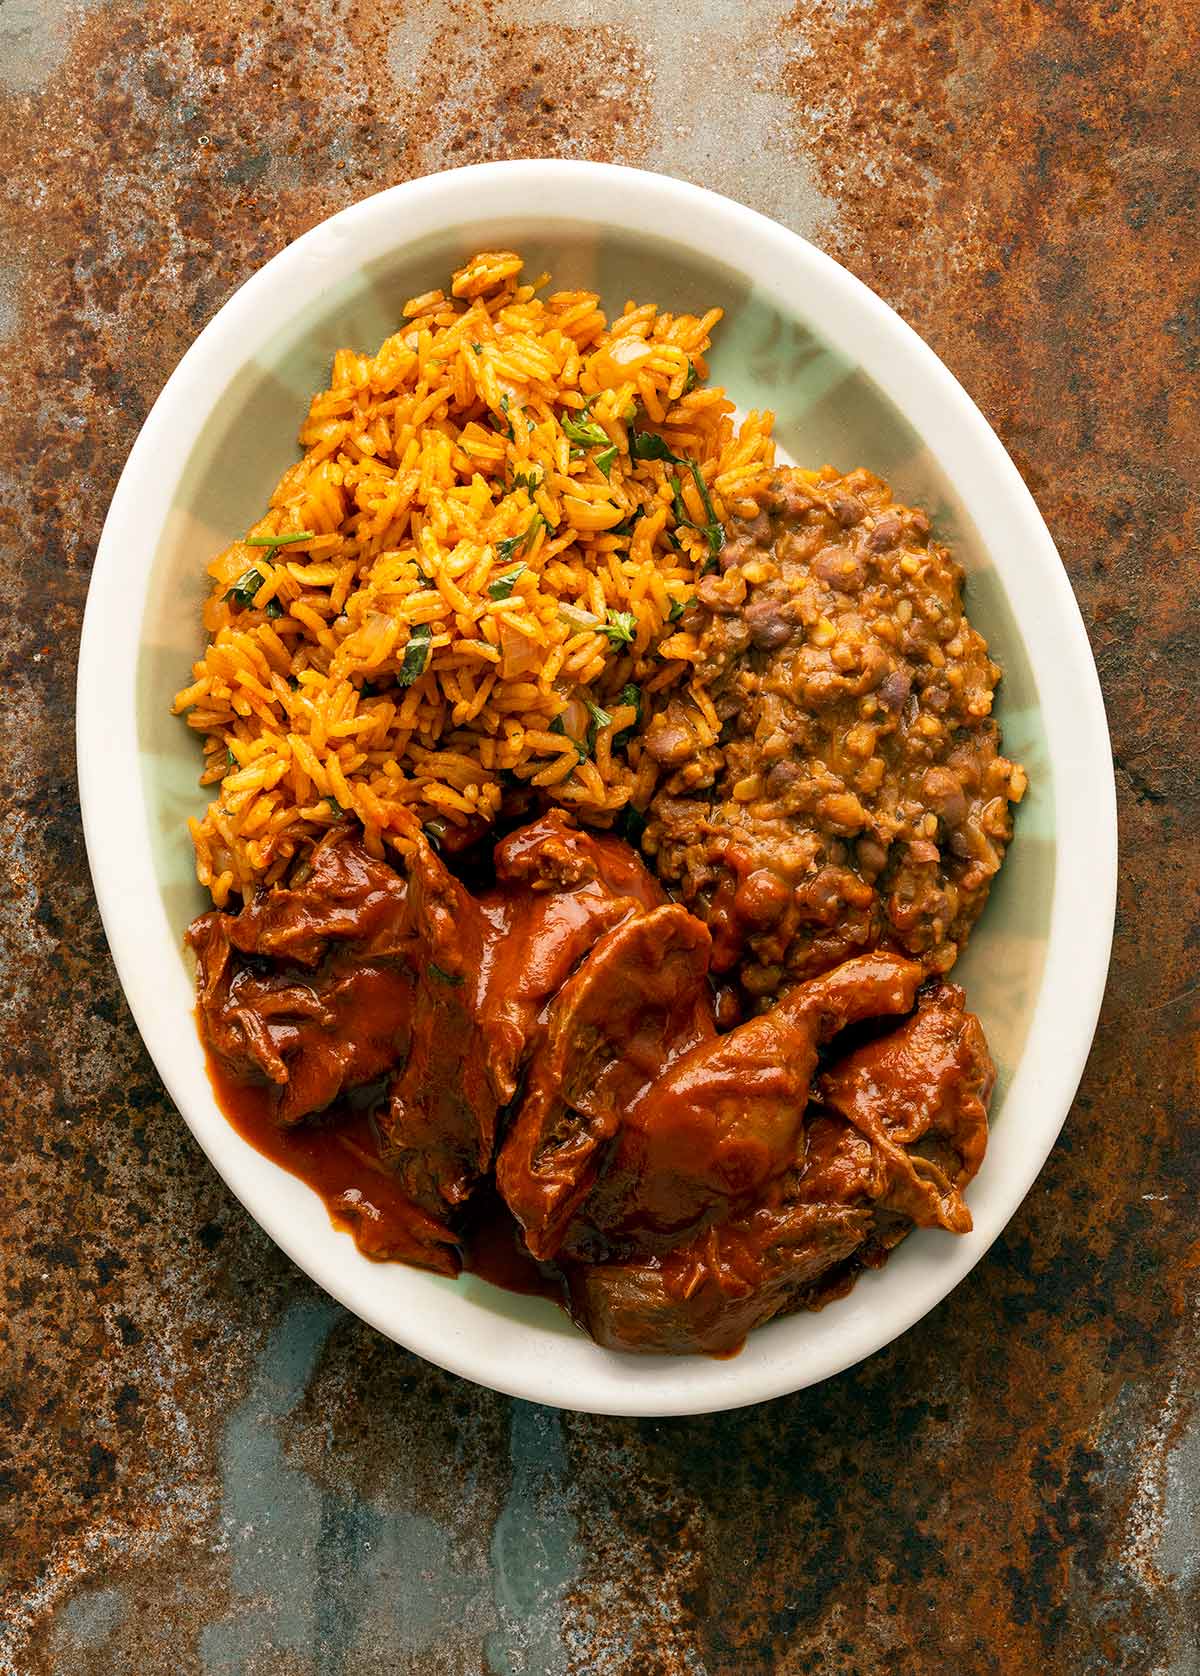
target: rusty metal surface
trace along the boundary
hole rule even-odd
[[[4,0],[0,7],[0,520],[6,725],[0,733],[4,922],[0,953],[4,1213],[0,1225],[0,1672],[34,1676],[323,1676],[382,1673],[954,1673],[1179,1676],[1200,1671],[1200,1136],[1195,1089],[1198,1006],[1196,411],[1200,351],[1195,7],[1114,0],[802,0],[706,0],[682,9],[611,0],[360,4]],[[366,191],[453,163],[524,153],[609,158],[677,173],[729,192],[816,238],[897,307],[964,381],[1017,459],[1060,545],[1097,652],[1115,738],[1124,854],[1113,977],[1094,1053],[1064,1139],[1006,1236],[949,1300],[891,1349],[815,1391],[732,1416],[653,1424],[557,1415],[473,1389],[399,1352],[316,1293],[229,1197],[170,1108],[120,998],[90,894],[69,747],[76,641],[101,519],[130,443],[171,365],[239,280],[302,229]]]

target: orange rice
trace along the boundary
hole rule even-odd
[[[334,358],[330,388],[314,397],[299,437],[305,455],[280,478],[263,518],[208,565],[214,586],[203,615],[209,642],[173,706],[204,739],[203,783],[215,793],[203,817],[190,821],[199,877],[218,907],[280,877],[295,855],[344,815],[360,822],[370,851],[406,850],[419,823],[474,829],[496,817],[506,783],[525,782],[590,821],[607,825],[639,792],[637,720],[664,688],[688,683],[696,646],[672,625],[723,538],[717,526],[734,514],[749,515],[773,464],[772,415],[751,412],[739,427],[722,389],[707,388],[705,355],[720,309],[696,318],[630,302],[610,326],[593,292],[544,292],[547,276],[525,285],[519,254],[484,251],[453,276],[451,288],[411,299],[401,328],[370,358],[344,348]],[[692,686],[698,735],[712,730],[711,704]]]

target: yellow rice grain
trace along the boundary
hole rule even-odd
[[[670,621],[714,559],[703,529],[711,516],[689,468],[634,456],[632,438],[652,425],[673,452],[697,463],[714,519],[750,515],[773,464],[772,415],[751,413],[738,426],[724,391],[707,385],[705,354],[722,311],[677,315],[631,300],[611,324],[591,291],[545,292],[546,277],[524,284],[519,253],[492,250],[477,254],[440,288],[405,303],[400,328],[371,355],[341,348],[299,432],[303,457],[282,474],[261,520],[211,561],[205,649],[173,704],[204,741],[202,781],[214,794],[203,816],[190,822],[198,876],[219,907],[272,881],[342,813],[359,821],[371,853],[410,847],[417,824],[432,818],[465,826],[495,818],[509,776],[601,825],[653,792],[655,766],[637,743],[637,710],[620,696],[631,682],[649,702],[686,679],[689,712],[701,738],[715,738],[720,720],[695,672],[699,647]],[[578,743],[557,729],[585,700],[612,718]]]

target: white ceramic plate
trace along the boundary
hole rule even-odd
[[[323,1287],[383,1333],[458,1374],[524,1398],[595,1412],[657,1416],[729,1408],[790,1392],[835,1373],[891,1341],[944,1297],[986,1251],[1026,1194],[1065,1120],[1092,1038],[1106,974],[1116,890],[1115,798],[1101,691],[1077,608],[1049,534],[1022,480],[978,410],[938,359],[892,311],[830,258],[775,223],[721,197],[661,176],[587,163],[528,161],[473,167],[407,183],[342,211],[275,257],[231,298],[177,366],[137,438],[106,521],[88,597],[77,682],[79,779],[88,853],[109,943],[134,1016],[170,1094],[215,1167],[269,1234]],[[1000,1070],[988,1157],[968,1196],[976,1227],[967,1237],[920,1231],[835,1306],[768,1324],[735,1359],[628,1357],[599,1350],[548,1302],[505,1294],[470,1276],[454,1282],[363,1258],[308,1188],[254,1151],[223,1118],[212,1096],[192,1015],[192,975],[181,945],[186,922],[206,904],[194,879],[186,816],[201,809],[196,740],[168,708],[201,646],[206,562],[260,514],[277,474],[295,458],[295,430],[338,345],[371,349],[394,328],[403,299],[441,283],[467,254],[496,245],[521,249],[561,285],[591,285],[614,310],[630,295],[676,310],[723,306],[711,368],[741,407],[773,407],[781,449],[804,464],[866,465],[889,478],[900,499],[925,505],[968,568],[968,607],[1006,671],[999,708],[1007,752],[1026,763],[1032,781],[1003,876],[956,976],[982,1018]]]

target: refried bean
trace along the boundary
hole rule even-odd
[[[963,569],[932,535],[924,512],[895,503],[887,484],[863,469],[841,476],[828,466],[818,473],[784,468],[774,475],[753,519],[733,522],[717,573],[703,579],[679,626],[698,646],[697,684],[706,688],[722,727],[716,740],[701,735],[691,706],[677,696],[648,724],[643,743],[659,774],[642,841],[660,877],[714,934],[714,970],[736,973],[751,998],[765,998],[876,946],[910,955],[932,975],[947,972],[968,940],[1013,832],[1011,809],[1026,789],[1025,771],[1002,756],[991,704],[1000,671],[962,609]]]

